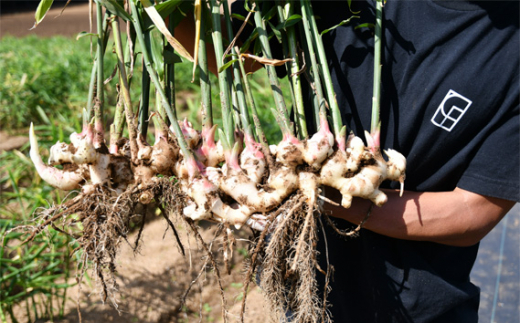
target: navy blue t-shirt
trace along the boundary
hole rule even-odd
[[[395,148],[406,156],[408,165],[404,189],[414,191],[451,191],[457,187],[483,195],[520,201],[519,112],[519,5],[517,1],[468,2],[464,1],[390,1],[385,4],[383,22],[384,27],[382,63],[381,128],[381,148]],[[335,270],[329,301],[332,305],[330,309],[334,322],[474,322],[478,320],[479,289],[468,278],[478,250],[478,244],[470,247],[453,247],[430,242],[399,240],[363,230],[358,238],[346,240],[327,228],[328,257]],[[370,129],[373,68],[373,30],[361,25],[375,22],[374,1],[352,1],[352,11],[359,11],[360,18],[322,35],[344,124],[358,135]],[[330,28],[351,15],[347,1],[312,1],[319,29]],[[321,267],[326,267],[324,242],[322,238],[319,245]],[[343,220],[335,220],[341,229],[352,226]],[[384,183],[389,187],[397,188],[398,183]],[[323,276],[318,273],[318,278],[322,284]]]
[[[457,187],[484,195],[519,201],[519,61],[518,2],[439,2],[425,1],[388,1],[384,8],[381,115],[382,128],[381,147],[397,149],[406,156],[408,165],[405,189],[415,191],[449,191]],[[386,237],[364,229],[358,238],[346,241],[327,229],[329,260],[336,270],[330,298],[332,316],[336,322],[478,322],[479,289],[469,281],[469,275],[478,251],[478,245],[470,247],[453,247],[429,242],[407,241]],[[323,36],[338,102],[343,114],[343,122],[358,135],[370,127],[373,62],[373,31],[368,28],[355,28],[359,24],[375,22],[374,2],[353,2],[353,11],[360,10],[360,18]],[[317,0],[313,4],[320,28],[333,26],[349,16],[347,2],[325,3]],[[319,246],[322,256],[326,253],[322,241]],[[344,229],[350,225],[336,220]]]

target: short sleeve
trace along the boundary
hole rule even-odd
[[[497,124],[483,142],[458,183],[458,187],[483,195],[505,199],[520,202],[520,190],[519,186],[520,176],[520,157],[519,153],[520,147],[520,124],[519,107],[518,105],[502,118],[501,122]]]

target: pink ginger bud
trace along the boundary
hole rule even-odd
[[[203,142],[202,146],[204,146],[208,149],[213,149],[215,146],[215,134],[217,127],[217,125],[213,125],[210,129],[206,128],[203,129],[201,134]]]
[[[236,142],[230,152],[225,153],[227,170],[228,172],[230,171],[235,174],[238,172],[241,172],[241,168],[239,164],[239,156],[242,149],[241,145],[237,142]]]
[[[216,145],[215,140],[215,133],[217,129],[217,125],[215,125],[211,128],[207,129],[203,129],[202,134],[202,144],[200,150],[202,154],[205,158],[205,162],[206,166],[211,167],[216,167],[219,163],[224,161],[224,156],[222,146],[219,141]]]
[[[263,155],[261,144],[256,142],[254,138],[251,136],[246,134],[245,137],[245,152],[252,155],[253,156],[258,159],[263,159],[264,157],[264,153]]]
[[[346,126],[343,126],[340,131],[336,139],[336,142],[339,150],[344,152],[346,151],[347,137],[346,133],[347,129]]]
[[[367,143],[367,145],[372,153],[374,153],[379,150],[380,144],[380,129],[376,130],[372,133],[367,133],[369,132],[365,131],[365,136]]]
[[[156,127],[155,130],[155,140],[154,145],[158,143],[159,141],[163,140],[167,142],[168,140],[168,131],[167,133],[166,129],[161,129],[161,127]]]
[[[193,179],[194,178],[198,176],[203,172],[204,166],[199,163],[195,158],[185,158],[184,161],[186,167],[188,172],[189,178]]]
[[[334,140],[334,136],[330,131],[326,117],[320,114],[320,130],[310,138],[307,142],[306,148],[304,150],[303,155],[305,162],[315,169],[320,169],[322,163],[326,158],[332,154],[333,150]]]
[[[195,130],[190,122],[185,117],[184,121],[179,121],[179,125],[187,143],[190,148],[195,148],[198,144],[201,138],[199,133]],[[170,127],[172,130],[173,131],[173,127]]]
[[[80,133],[72,133],[69,137],[71,143],[76,147],[79,145],[80,140],[84,139],[87,134],[89,131],[89,125],[88,123],[84,123],[82,128],[82,132]]]

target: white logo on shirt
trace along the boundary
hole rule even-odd
[[[451,131],[460,120],[472,103],[472,101],[459,94],[453,90],[450,89],[446,96],[440,104],[431,120],[433,124],[451,133]]]

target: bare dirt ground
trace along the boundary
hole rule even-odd
[[[48,37],[57,35],[68,36],[76,36],[79,32],[90,30],[89,15],[88,5],[77,5],[69,6],[62,12],[62,7],[55,5],[47,14],[43,21],[35,28],[31,30],[34,24],[35,20],[33,11],[28,11],[17,13],[2,14],[0,20],[0,38],[9,35],[17,37],[21,37],[31,35],[36,35],[42,37]],[[94,31],[95,29],[95,21],[94,23]]]
[[[64,319],[54,319],[55,322],[78,322],[77,300],[79,294],[79,306],[82,322],[88,323],[109,322],[133,322],[156,323],[193,322],[217,322],[222,321],[220,289],[215,278],[213,270],[208,266],[190,292],[185,305],[181,307],[180,301],[191,282],[196,278],[205,261],[205,255],[192,237],[188,239],[185,231],[180,231],[187,253],[185,257],[180,254],[171,230],[165,233],[167,223],[161,218],[147,223],[142,234],[142,244],[137,254],[126,241],[121,244],[121,251],[118,258],[117,279],[119,290],[116,294],[118,309],[108,301],[104,304],[94,281],[84,279],[80,290],[79,285],[69,289]],[[34,12],[15,13],[2,15],[0,19],[0,38],[9,35],[21,37],[33,34],[43,37],[58,35],[75,37],[80,31],[89,31],[88,5],[69,6],[60,16],[61,7],[55,5],[37,28],[30,30],[34,23]],[[221,266],[222,283],[225,291],[228,322],[237,322],[240,309],[242,286],[244,275],[243,256],[238,254],[237,250],[242,251],[247,247],[247,242],[239,242],[235,250],[234,261],[230,275],[224,274],[224,266]],[[245,322],[254,323],[267,322],[263,298],[256,284],[250,284],[246,313]],[[27,142],[27,137],[0,132],[0,150],[18,149]],[[200,230],[206,241],[211,241],[216,225]],[[26,322],[25,310],[19,310],[19,322]],[[213,243],[213,251],[217,251],[222,245],[220,240]],[[129,237],[129,242],[135,242],[136,233]],[[242,238],[248,237],[244,233]]]
[[[186,239],[186,231],[179,231],[187,252],[185,257],[178,251],[177,244],[171,230],[166,231],[167,225],[164,220],[160,219],[147,223],[143,232],[143,243],[137,255],[128,244],[123,243],[119,257],[117,278],[119,289],[117,302],[120,313],[110,304],[103,304],[95,283],[82,285],[81,292],[78,287],[70,289],[71,300],[68,304],[65,318],[59,322],[78,322],[79,318],[75,300],[79,291],[82,322],[147,322],[151,323],[198,322],[215,322],[222,321],[220,290],[213,271],[210,267],[206,267],[198,282],[192,286],[185,305],[181,306],[180,300],[191,283],[198,275],[206,259],[193,237]],[[237,322],[240,309],[243,274],[242,256],[236,254],[231,274],[227,275],[222,271],[222,281],[226,299],[226,307],[229,311],[227,315],[230,322]],[[248,295],[246,314],[246,322],[253,323],[266,322],[263,318],[263,297],[255,286]],[[215,231],[214,225],[203,230],[202,233],[206,241],[211,241]],[[221,247],[220,240],[213,243],[213,252]],[[246,244],[241,242],[238,248],[243,248]],[[134,242],[135,234],[128,240]]]
[[[25,135],[18,135],[15,133],[8,133],[0,130],[0,153],[3,151],[18,149],[28,142],[28,137]]]
[[[185,257],[180,252],[173,234],[164,220],[160,217],[145,224],[138,253],[133,250],[137,232],[129,236],[128,243],[123,241],[117,258],[116,279],[118,290],[114,294],[114,301],[108,299],[104,302],[95,276],[82,279],[82,284],[69,288],[64,318],[55,319],[54,322],[72,323],[81,321],[85,323],[111,322],[120,323],[134,322],[153,323],[202,322],[223,322],[220,288],[213,270],[207,263],[206,255],[192,235],[188,235],[182,226],[176,226],[186,251]],[[237,244],[229,276],[225,273],[222,258],[218,259],[226,302],[226,315],[229,322],[239,322],[244,274],[244,258],[241,254],[247,247],[247,242],[239,239],[247,239],[245,232],[237,232]],[[247,299],[245,323],[262,323],[267,321],[265,313],[263,297],[258,287],[251,283]],[[207,243],[212,241],[216,231],[216,225],[201,224],[205,227],[199,230]],[[23,307],[14,311],[20,323],[28,321]],[[219,238],[212,243],[212,251],[218,256],[223,243]],[[180,303],[189,289],[185,303]],[[190,286],[195,279],[196,283]]]

